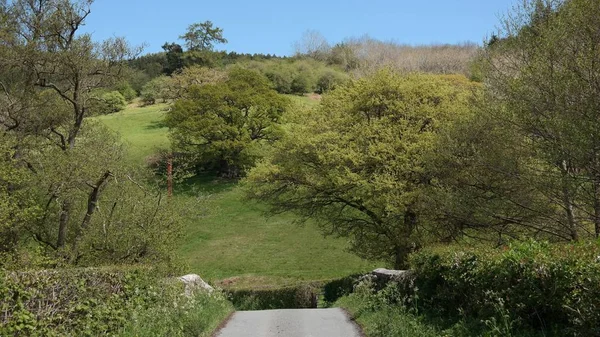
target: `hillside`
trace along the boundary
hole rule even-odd
[[[293,224],[294,217],[290,215],[266,216],[262,205],[244,199],[240,190],[235,182],[219,180],[213,177],[197,177],[175,186],[175,198],[183,201],[199,197],[204,198],[203,209],[193,209],[187,214],[185,235],[177,249],[178,254],[189,267],[190,272],[199,274],[208,280],[226,287],[246,288],[288,285],[305,280],[319,280],[336,278],[371,269],[376,266],[345,251],[345,239],[323,238],[315,224],[300,226]],[[161,121],[165,113],[166,105],[155,105],[147,107],[131,107],[119,113],[104,116],[97,118],[111,129],[121,134],[123,140],[128,146],[131,160],[143,164],[146,157],[152,154],[159,148],[167,148],[169,143],[167,135],[168,129],[161,125]],[[301,105],[314,105],[315,101],[308,98],[295,97],[294,102]]]

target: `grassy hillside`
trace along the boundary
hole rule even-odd
[[[106,126],[120,134],[124,142],[129,145],[129,157],[132,162],[143,164],[146,157],[155,153],[159,149],[165,149],[169,147],[169,140],[167,136],[168,129],[162,122],[163,117],[169,105],[163,104],[158,104],[146,107],[141,107],[131,106],[123,112],[97,117],[97,119],[102,121]]]
[[[339,277],[374,268],[373,264],[362,260],[345,251],[345,240],[333,238],[323,238],[314,224],[299,227],[292,223],[294,219],[292,215],[265,217],[263,205],[244,200],[241,191],[235,183],[207,177],[197,177],[175,188],[175,198],[185,201],[201,196],[206,197],[202,209],[190,209],[187,216],[186,233],[180,245],[175,248],[182,258],[189,266],[189,270],[225,287],[248,288],[276,286],[296,283],[303,280],[321,280]],[[156,105],[142,108],[132,107],[122,112],[100,117],[101,121],[114,130],[119,132],[130,147],[131,160],[143,164],[145,157],[154,153],[156,149],[168,147],[167,130],[161,122],[167,105]],[[293,99],[297,104],[314,105],[315,101],[307,98],[297,97]]]

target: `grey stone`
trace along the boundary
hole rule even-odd
[[[185,296],[191,296],[195,290],[201,289],[210,293],[214,292],[214,288],[204,281],[199,275],[193,274],[189,274],[178,278],[178,279],[185,284]]]

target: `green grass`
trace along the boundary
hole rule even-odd
[[[342,298],[335,303],[335,306],[344,308],[350,313],[353,318],[361,327],[365,335],[369,337],[429,337],[452,336],[454,335],[443,332],[425,323],[418,317],[408,312],[400,306],[394,305],[381,304],[374,306],[370,299],[353,294]]]
[[[206,177],[197,177],[175,187],[175,198],[184,203],[200,196],[207,197],[199,209],[191,208],[187,214],[185,235],[177,249],[177,253],[189,267],[189,272],[197,273],[206,279],[227,288],[265,288],[296,284],[303,281],[323,280],[341,277],[354,273],[373,269],[374,264],[365,261],[345,251],[346,241],[342,239],[324,238],[313,223],[302,227],[294,225],[292,215],[265,216],[263,205],[244,200],[241,190],[235,183]],[[168,147],[167,130],[161,123],[166,105],[159,105],[142,108],[130,108],[120,113],[99,117],[108,127],[122,134],[123,138],[130,148],[131,160],[143,164],[144,158],[154,153],[156,148]],[[293,97],[297,104],[315,105],[315,101],[305,97]]]
[[[312,94],[310,95],[301,96],[297,95],[284,95],[287,97],[297,106],[301,108],[311,108],[315,107],[319,104],[320,100],[320,96]]]
[[[169,148],[170,144],[168,137],[168,128],[161,122],[164,116],[168,107],[166,104],[158,104],[146,107],[131,107],[121,112],[113,114],[96,117],[99,120],[103,122],[106,126],[120,134],[124,142],[129,145],[128,150],[129,159],[133,163],[145,164],[145,158],[155,153],[160,149],[165,149]]]
[[[213,333],[234,309],[231,303],[226,299],[225,294],[217,293],[210,294],[202,293],[198,293],[192,299],[182,298],[175,298],[170,302],[168,306],[151,306],[144,310],[138,310],[132,319],[128,321],[118,335],[121,337],[136,337],[140,336],[149,337],[208,337],[213,335]],[[173,305],[177,302],[177,306]]]

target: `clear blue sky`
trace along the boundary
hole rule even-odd
[[[146,52],[160,51],[163,43],[177,41],[191,23],[211,20],[215,25],[224,29],[224,35],[230,42],[226,45],[219,45],[216,49],[248,53],[268,53],[287,56],[293,52],[293,45],[307,29],[320,31],[330,42],[337,43],[348,37],[358,37],[366,34],[377,39],[412,44],[472,42],[481,43],[484,37],[490,35],[498,25],[500,16],[506,13],[516,0],[372,0],[368,1],[348,0],[304,0],[300,1],[272,0],[215,0],[209,1],[187,0],[96,0],[83,31],[92,32],[95,40],[102,40],[112,36],[123,36],[136,45],[147,43]]]

